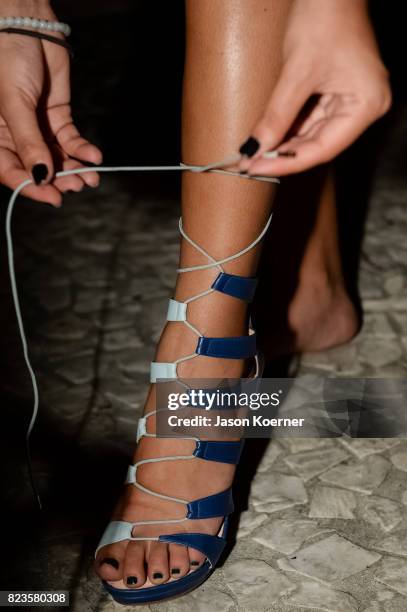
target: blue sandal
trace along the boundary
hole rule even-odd
[[[228,517],[234,510],[231,487],[219,493],[195,500],[189,501],[156,492],[145,487],[137,481],[137,467],[147,463],[161,461],[201,459],[231,464],[238,464],[244,441],[233,442],[227,441],[207,441],[191,437],[185,437],[180,439],[195,440],[196,445],[194,450],[190,455],[170,456],[142,460],[129,466],[125,483],[136,487],[148,494],[184,505],[186,509],[185,518],[175,519],[129,522],[119,520],[110,522],[105,531],[95,554],[104,546],[126,540],[131,541],[146,540],[178,544],[198,550],[207,557],[202,565],[182,578],[170,580],[163,584],[137,588],[117,588],[103,580],[103,585],[116,601],[122,604],[144,604],[167,599],[184,594],[196,588],[206,580],[214,569],[225,547],[228,527]],[[256,287],[257,279],[228,274],[223,270],[222,265],[241,256],[259,243],[265,234],[271,221],[271,216],[264,229],[254,242],[238,253],[221,260],[216,261],[201,247],[189,238],[183,229],[181,218],[179,226],[182,236],[203,255],[209,260],[209,264],[178,269],[178,274],[217,267],[220,272],[209,289],[182,302],[170,298],[167,316],[167,320],[182,322],[199,337],[195,353],[178,359],[174,363],[152,362],[150,382],[155,383],[165,380],[178,380],[177,367],[179,363],[201,355],[218,358],[237,359],[255,358],[256,368],[253,378],[260,376],[260,364],[256,348],[256,335],[252,329],[248,336],[219,338],[204,337],[187,319],[187,308],[189,303],[216,291],[248,302],[252,300]],[[187,520],[211,518],[223,517],[223,523],[217,535],[184,532],[152,537],[133,537],[133,529],[140,525],[181,523]],[[154,410],[144,415],[139,421],[137,435],[137,442],[143,437],[155,437],[155,434],[147,431],[147,419],[158,412]]]

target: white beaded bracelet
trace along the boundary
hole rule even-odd
[[[31,28],[37,30],[42,30],[50,32],[59,32],[67,36],[69,36],[71,32],[71,28],[68,24],[60,22],[33,18],[29,17],[0,17],[0,29],[12,27],[18,27]]]

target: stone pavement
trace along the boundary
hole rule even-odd
[[[115,500],[125,464],[134,444],[136,423],[144,400],[149,360],[164,319],[167,298],[173,285],[177,253],[177,201],[169,199],[152,199],[137,196],[137,178],[127,183],[118,176],[108,176],[98,190],[68,195],[61,211],[21,201],[16,212],[18,272],[31,351],[40,383],[42,406],[34,463],[48,515],[35,543],[42,565],[42,576],[48,588],[70,588],[75,612],[107,612],[124,609],[106,597],[92,571],[92,551]],[[176,612],[191,610],[266,611],[394,612],[407,610],[407,442],[398,438],[378,439],[280,439],[269,444],[252,484],[249,505],[240,518],[237,541],[224,564],[202,588],[176,601],[139,609]],[[303,355],[298,376],[321,375],[405,377],[407,373],[407,273],[405,184],[391,182],[393,144],[375,182],[363,248],[360,284],[366,321],[360,335],[348,345],[316,355]]]

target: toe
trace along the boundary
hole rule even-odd
[[[154,541],[150,545],[148,556],[148,579],[154,584],[161,584],[165,582],[169,579],[168,550],[168,545],[166,544]]]
[[[200,552],[194,549],[190,548],[188,548],[189,560],[190,568],[191,570],[195,570],[200,566],[201,566],[205,559],[205,555],[204,555]]]
[[[190,568],[189,565],[189,557],[187,548],[181,545],[173,544],[169,544],[169,560],[170,576],[175,579],[185,576],[188,572]]]
[[[121,542],[103,547],[98,553],[96,560],[96,573],[104,580],[113,581],[121,580],[123,576],[123,569],[125,554],[127,546],[127,542]]]
[[[123,580],[127,587],[135,588],[142,586],[146,582],[145,561],[146,548],[144,542],[140,541],[130,541],[127,548],[124,561],[123,576]]]

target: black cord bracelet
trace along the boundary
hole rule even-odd
[[[19,28],[9,27],[7,28],[1,28],[0,33],[18,34],[40,39],[59,45],[67,50],[71,58],[73,58],[73,51],[71,45],[64,40],[55,36],[54,36],[37,31],[23,29]]]

